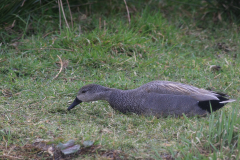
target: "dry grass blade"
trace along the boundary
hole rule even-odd
[[[57,55],[60,61],[61,66],[59,71],[57,75],[53,78],[53,80],[57,78],[61,72],[63,68],[63,63],[61,57],[58,55]]]
[[[127,0],[124,0],[125,6],[126,4],[126,8],[128,15],[128,19],[130,25],[131,21],[129,11],[126,1]]]
[[[55,32],[60,33],[60,31],[53,31],[51,32],[50,32],[44,35],[42,38],[44,38],[50,34]]]
[[[38,48],[36,49],[20,49],[23,50],[39,50],[37,51],[42,50],[48,49],[51,50],[53,49],[54,50],[59,50],[70,51],[74,51],[72,50],[59,48],[39,48],[41,49]]]
[[[67,0],[67,2],[69,10],[71,20],[72,30],[73,28],[73,22],[72,18],[71,9],[69,3],[69,1]]]
[[[65,22],[66,22],[67,28],[70,28],[66,18],[65,13],[63,7],[62,0],[60,0],[60,4],[64,18]]]

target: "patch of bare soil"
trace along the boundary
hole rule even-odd
[[[82,148],[77,152],[72,154],[66,155],[65,155],[57,148],[56,148],[54,144],[48,145],[47,143],[43,142],[35,142],[35,143],[22,146],[13,146],[6,148],[4,146],[0,146],[0,151],[4,154],[0,155],[0,159],[7,160],[28,159],[42,160],[43,159],[50,160],[54,159],[55,160],[70,160],[76,158],[80,156],[85,156],[83,155],[95,157],[97,156],[100,158],[112,160],[129,159],[129,156],[119,150],[111,150],[107,151],[103,149],[101,145],[94,145],[90,147]]]

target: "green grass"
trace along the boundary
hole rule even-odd
[[[163,18],[162,13],[147,8],[134,14],[131,18],[132,24],[128,25],[127,19],[123,15],[123,13],[110,16],[101,16],[102,22],[106,20],[106,26],[99,29],[99,14],[91,15],[83,25],[90,24],[92,28],[83,28],[83,32],[79,32],[79,26],[75,26],[73,30],[63,29],[59,32],[54,32],[45,37],[46,33],[37,33],[20,40],[21,44],[17,48],[4,44],[0,46],[0,88],[2,92],[0,96],[0,143],[5,148],[0,148],[0,153],[11,155],[10,149],[13,145],[23,146],[34,141],[38,138],[57,143],[59,139],[64,142],[74,138],[80,143],[85,140],[95,141],[95,145],[101,145],[102,150],[121,150],[129,159],[138,158],[144,158],[163,159],[169,156],[179,159],[215,159],[234,158],[239,159],[239,151],[240,147],[239,136],[240,121],[239,116],[239,101],[231,103],[215,113],[206,117],[187,117],[175,118],[171,117],[163,118],[146,117],[135,115],[125,115],[114,110],[104,101],[89,103],[82,103],[70,112],[66,111],[67,107],[74,99],[79,88],[85,84],[94,83],[121,89],[131,89],[153,80],[166,80],[180,82],[227,93],[232,97],[239,100],[240,80],[239,35],[237,26],[232,26],[227,28],[225,24],[217,25],[211,23],[203,28],[195,27],[193,20],[189,19],[179,28],[177,20],[168,21],[168,17]],[[58,54],[63,61],[68,63],[56,79],[53,78],[58,74],[60,68]],[[92,159],[101,156],[97,153],[79,155],[78,158]],[[211,65],[218,65],[222,67],[218,72],[210,69]],[[223,44],[229,51],[220,48],[218,44]]]

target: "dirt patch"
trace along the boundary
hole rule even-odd
[[[129,159],[129,156],[119,150],[104,150],[101,145],[94,145],[90,147],[85,148],[81,148],[78,152],[68,155],[63,155],[60,150],[53,145],[54,144],[48,145],[47,143],[43,142],[37,142],[33,144],[28,144],[21,147],[12,145],[11,147],[5,148],[4,146],[0,146],[0,151],[2,151],[3,155],[0,155],[0,159],[16,160],[17,159],[34,159],[38,160],[43,159],[50,160],[54,159],[55,160],[70,160],[77,157],[86,155],[87,156],[91,156],[95,157],[97,156],[101,158],[118,160],[123,159]]]

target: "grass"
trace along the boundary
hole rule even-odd
[[[206,117],[187,117],[175,118],[171,117],[163,118],[146,117],[135,115],[125,115],[114,110],[104,101],[89,103],[82,103],[70,112],[66,111],[67,107],[74,99],[79,88],[85,84],[94,83],[121,89],[131,89],[153,80],[169,80],[193,85],[202,88],[206,88],[227,93],[239,101],[239,91],[240,59],[238,55],[239,51],[239,35],[237,26],[233,25],[229,27],[225,24],[215,25],[209,21],[210,25],[198,28],[194,20],[178,18],[181,23],[180,27],[177,19],[168,20],[169,17],[163,17],[162,13],[151,9],[143,9],[134,14],[131,18],[133,24],[129,25],[124,13],[107,16],[102,16],[94,13],[72,29],[63,29],[46,34],[41,32],[41,26],[37,28],[39,32],[34,35],[24,36],[17,47],[5,44],[0,45],[0,87],[2,91],[0,98],[0,153],[9,159],[17,153],[16,147],[23,147],[33,142],[37,139],[42,139],[50,143],[66,142],[71,139],[75,139],[80,144],[86,140],[95,141],[94,146],[100,146],[100,150],[92,153],[80,154],[77,158],[89,159],[102,158],[101,151],[118,151],[120,159],[165,159],[169,158],[182,159],[239,159],[239,129],[240,125],[239,114],[239,102],[230,103],[222,109]],[[24,158],[34,156],[24,149],[18,158]],[[58,54],[64,63],[63,69],[57,78],[53,78],[58,74],[60,68]],[[221,66],[221,70],[213,70],[209,68],[213,65]],[[102,25],[100,30],[98,16],[101,16]],[[37,158],[44,159],[44,155],[38,155]],[[83,26],[81,32],[78,25]]]

